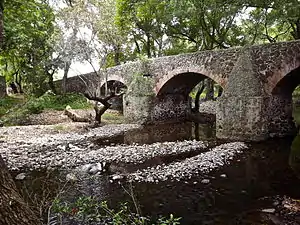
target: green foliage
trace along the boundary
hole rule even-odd
[[[45,0],[4,0],[4,16],[5,42],[0,57],[0,73],[6,77],[7,82],[14,81],[20,85],[20,89],[24,88],[25,92],[39,97],[45,90],[53,87],[53,76],[56,70],[75,60],[86,61],[92,65],[93,57],[99,56],[100,67],[104,68],[142,57],[154,57],[219,48],[225,48],[250,44],[300,39],[300,3],[296,0],[288,0],[283,2],[278,0],[254,0],[248,1],[236,0],[232,1],[210,0],[187,0],[183,1],[175,0],[109,0],[105,1],[87,0],[77,0],[56,11]],[[77,27],[85,27],[90,29],[92,34],[90,38]]]
[[[35,101],[35,99],[32,100],[28,101],[25,105],[25,112],[28,114],[37,114],[41,113],[44,109],[44,107],[42,103],[41,105],[39,101]]]
[[[45,109],[64,110],[68,104],[72,109],[82,109],[91,108],[92,106],[83,95],[79,94],[71,94],[59,95],[45,94],[40,97],[36,99],[34,97],[32,101],[36,102],[37,104],[41,106]]]
[[[231,1],[209,0],[188,0],[184,1],[172,0],[143,0],[139,1],[127,0],[117,0],[117,9],[116,24],[131,38],[129,42],[134,43],[134,48],[133,55],[141,54],[151,57],[189,52],[219,48],[226,48],[234,46],[242,46],[248,44],[282,41],[300,38],[300,3],[296,0],[281,1],[277,0],[271,1],[243,1],[239,0]]]
[[[92,224],[97,223],[103,224],[101,223],[116,225],[145,225],[149,224],[164,225],[178,225],[180,218],[175,218],[171,213],[170,218],[160,217],[155,223],[151,222],[149,218],[139,215],[135,213],[131,212],[130,208],[127,203],[121,204],[118,209],[113,209],[109,207],[106,201],[100,202],[92,197],[83,197],[79,197],[79,198],[73,202],[67,202],[57,198],[54,200],[51,208],[52,212],[56,215],[57,220],[62,221],[66,219],[76,223]]]
[[[39,0],[30,0],[26,1],[20,0],[4,0],[4,20],[5,40],[3,48],[0,55],[0,70],[8,82],[14,81],[20,84],[20,89],[24,88],[29,93],[39,94],[44,91],[50,78],[48,77],[46,72],[49,60],[53,55],[51,39],[54,32],[54,15],[52,10],[49,5]]]
[[[293,111],[293,116],[295,123],[299,125],[300,127],[300,106],[299,105],[295,105],[297,106],[294,106]]]
[[[7,108],[5,105],[0,107],[0,111],[4,112],[1,118],[6,125],[15,125],[22,124],[30,114],[36,114],[41,113],[45,109],[64,110],[68,104],[71,108],[76,109],[85,109],[93,107],[82,94],[77,94],[55,95],[50,93],[46,93],[38,98],[32,97],[26,100],[18,101],[13,98],[8,97],[8,100],[3,100],[7,102]]]

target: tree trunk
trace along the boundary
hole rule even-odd
[[[46,72],[48,75],[48,80],[49,78],[48,83],[49,87],[54,94],[57,94],[57,92],[53,79],[53,73]]]
[[[71,64],[71,62],[67,61],[66,63],[65,61],[64,69],[64,73],[62,81],[62,93],[65,94],[67,90],[66,91],[67,87],[66,89],[67,82],[68,74]]]
[[[196,94],[195,99],[195,107],[193,111],[195,112],[199,112],[200,103],[199,105],[199,103],[200,97],[204,89],[205,85],[203,83],[200,88],[199,86],[199,88]]]
[[[194,130],[195,140],[198,141],[200,140],[199,129],[199,123],[195,123],[194,126]]]
[[[20,73],[19,72],[15,74],[15,83],[18,89],[18,93],[22,94],[23,92],[24,94],[22,86],[22,77]]]
[[[98,106],[98,102],[96,102],[94,107],[95,111],[95,122],[99,124],[101,123],[101,118],[103,114],[104,114],[106,110],[110,108],[111,104],[108,104],[110,103],[104,105],[101,107]]]
[[[146,33],[146,39],[147,37],[146,43],[146,47],[147,57],[150,58],[151,58],[151,43],[150,34]]]
[[[12,178],[6,167],[4,161],[0,155],[0,225],[36,225],[41,223],[34,213],[32,212],[19,194]]]
[[[206,95],[205,100],[212,100],[214,96],[214,91],[213,80],[209,79],[208,79],[205,80],[206,90]]]
[[[114,60],[115,66],[120,65],[120,61],[121,55],[120,47],[121,46],[117,45],[115,46],[114,47]]]

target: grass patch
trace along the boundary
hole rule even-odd
[[[1,99],[0,106],[0,118],[6,126],[9,125],[22,125],[29,115],[41,113],[45,109],[64,110],[68,104],[72,109],[87,109],[92,108],[92,104],[88,102],[86,98],[83,95],[79,94],[54,95],[50,93],[46,93],[38,98],[33,98],[9,97]]]
[[[23,104],[25,101],[24,97],[20,96],[7,96],[4,98],[0,99],[0,118],[4,115],[8,113],[9,113],[9,111],[17,105]]]
[[[44,109],[63,110],[65,109],[68,104],[72,109],[85,109],[92,108],[92,104],[88,102],[86,98],[83,95],[79,94],[73,94],[57,95],[45,94],[37,99],[33,99],[34,103],[35,104]],[[33,102],[30,99],[28,103]]]
[[[65,126],[61,124],[60,124],[53,126],[53,128],[54,130],[59,132],[60,131],[66,131],[68,128]]]
[[[102,121],[107,123],[114,124],[120,124],[124,122],[124,117],[121,113],[109,111],[110,112],[107,112],[103,114],[101,120],[102,118]]]

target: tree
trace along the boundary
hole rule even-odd
[[[124,0],[117,0],[117,12],[116,21],[119,27],[125,32],[132,43],[134,43],[134,55],[145,55],[149,58],[163,55],[163,51],[166,46],[167,42],[165,39],[165,25],[170,17],[168,9],[168,1],[162,0],[144,0],[140,1]]]
[[[10,174],[9,173],[5,164],[0,154],[0,224],[19,225],[34,225],[41,224],[40,222],[33,212],[29,208],[27,204],[24,201],[19,194]],[[4,0],[0,0],[0,24],[2,24],[3,16],[2,18],[4,6]],[[4,38],[3,31],[3,26],[0,26],[0,43],[4,43],[3,36]]]
[[[53,53],[51,40],[54,29],[53,23],[54,19],[54,15],[49,5],[42,1],[38,0],[31,0],[27,1],[15,0],[11,1],[5,0],[4,18],[5,41],[0,57],[1,73],[4,74],[8,82],[16,82],[21,93],[24,88],[27,93],[37,92],[35,94],[41,94],[47,85],[47,81],[51,82],[51,73],[44,73],[49,68],[48,63]]]
[[[300,39],[300,5],[299,1],[295,0],[280,1],[278,0],[267,0],[261,1],[255,0],[245,1],[237,0],[237,4],[245,8],[248,13],[248,16],[242,20],[242,28],[244,34],[248,34],[248,38],[252,39],[251,43],[260,43],[282,41],[286,41],[294,39]]]
[[[74,61],[87,62],[90,66],[96,78],[92,80],[90,80],[83,76],[78,75],[84,85],[88,86],[90,88],[83,94],[89,99],[95,101],[95,107],[94,107],[96,114],[95,121],[100,124],[102,115],[111,105],[110,100],[120,96],[123,94],[120,89],[109,89],[103,94],[97,91],[99,83],[96,81],[100,81],[107,66],[119,65],[121,62],[123,49],[125,48],[123,44],[126,39],[114,22],[115,9],[115,0],[98,1],[94,0],[79,0],[58,10],[57,15],[58,16],[61,29],[66,31],[67,35],[62,36],[56,48],[61,56],[61,61],[65,62],[64,73],[63,86],[66,86],[68,70]],[[95,59],[98,59],[100,67],[100,71],[95,64]],[[99,107],[99,101],[103,105]]]

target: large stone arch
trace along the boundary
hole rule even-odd
[[[273,88],[271,92],[269,104],[269,109],[267,115],[269,118],[269,131],[271,135],[278,136],[284,136],[289,134],[293,134],[295,131],[295,125],[294,120],[292,115],[293,109],[293,105],[292,94],[294,90],[300,83],[300,64],[298,67],[292,70],[290,70],[294,67],[289,67],[287,74],[281,75],[279,80]],[[295,66],[295,64],[292,65]]]
[[[202,80],[205,78],[209,78],[216,82],[218,84],[224,89],[225,89],[227,82],[227,78],[225,78],[219,75],[214,74],[213,71],[208,70],[203,67],[193,67],[189,68],[178,68],[170,71],[160,79],[156,82],[155,89],[154,91],[156,95],[160,95],[159,94],[166,86],[169,82],[175,81],[174,83],[176,83],[176,78],[181,83],[173,84],[178,86],[182,85],[181,78],[181,77],[186,78],[193,78],[193,80],[190,80],[186,79],[185,81],[187,85],[185,86],[189,86],[189,90],[186,90],[189,92]]]
[[[294,90],[300,83],[300,61],[299,59],[299,64],[296,68],[290,67],[290,69],[286,70],[287,73],[283,75],[281,73],[281,75],[278,81],[272,85],[271,94],[274,95],[282,94],[285,95],[291,95]]]
[[[289,84],[291,88],[294,87],[293,90],[297,85],[294,88],[295,82],[293,81],[298,81],[298,78],[300,81],[300,75],[298,76],[292,75],[295,74],[295,70],[299,70],[300,64],[300,51],[299,54],[284,60],[278,67],[278,70],[273,71],[273,73],[267,77],[267,83],[265,90],[267,94],[273,94],[278,91],[278,87],[285,85],[285,82]],[[272,71],[269,71],[269,73],[272,73]]]

